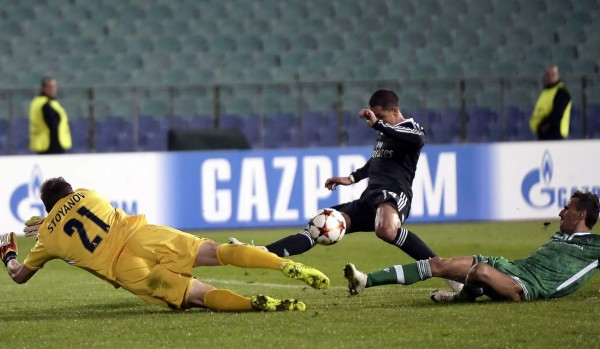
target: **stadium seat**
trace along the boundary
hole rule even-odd
[[[146,86],[159,85],[161,82],[161,72],[158,70],[150,70],[140,69],[132,72],[132,77],[131,82],[135,85],[142,86]]]
[[[346,46],[343,37],[340,32],[334,31],[333,32],[323,33],[323,35],[318,36],[318,40],[319,51],[317,52],[329,51],[331,52],[344,50]]]
[[[304,65],[307,58],[307,52],[304,50],[293,50],[281,56],[281,67],[283,68],[294,69]]]
[[[436,42],[438,47],[443,47],[452,46],[453,43],[451,34],[450,33],[447,28],[439,28],[433,30],[429,32],[426,38],[426,40]]]
[[[386,30],[381,32],[375,32],[371,33],[371,38],[370,40],[372,44],[373,49],[381,49],[386,50],[393,49],[400,46],[400,38],[398,37],[398,33],[394,30]]]
[[[563,77],[588,76],[591,85],[600,68],[600,27],[595,19],[600,6],[597,0],[558,1],[536,0],[453,0],[451,5],[439,0],[409,0],[398,4],[390,0],[366,3],[355,0],[318,1],[281,3],[208,1],[204,2],[158,0],[151,3],[71,0],[67,2],[46,2],[33,6],[28,2],[6,2],[0,9],[0,28],[5,35],[0,40],[0,72],[6,87],[36,88],[42,75],[55,74],[62,86],[129,85],[159,89],[158,85],[228,84],[231,90],[244,89],[239,83],[255,82],[342,81],[346,91],[350,80],[370,81],[374,79],[397,80],[444,78],[449,79],[493,77],[505,79],[508,106],[520,97],[518,92],[509,92],[513,77],[533,77],[538,82],[546,63],[553,62],[559,65]],[[451,97],[425,94],[425,100],[417,94],[403,90],[403,104],[408,110],[428,105],[436,115],[450,106]],[[478,90],[466,91],[467,108],[482,103],[499,112],[499,89],[491,91],[488,85],[497,84],[499,80],[489,80]],[[267,113],[299,113],[298,94],[289,93],[277,101],[267,98]],[[131,117],[134,108],[133,95],[111,96],[107,107],[101,112]],[[377,85],[369,84],[364,93],[349,92],[344,97],[344,108],[355,112]],[[304,111],[324,112],[331,107],[330,96],[323,96],[323,104],[316,98],[305,98]],[[568,84],[575,99],[581,99],[578,78]],[[536,85],[519,103],[523,105],[540,91]],[[196,106],[211,115],[215,107],[209,102],[208,108]],[[139,95],[141,105],[156,96]],[[183,115],[188,126],[196,114]],[[388,25],[373,25],[364,31],[366,23],[384,23]],[[222,107],[226,107],[228,95],[222,95]],[[199,118],[198,125],[205,125],[206,118]],[[262,141],[252,138],[251,142],[256,145]],[[513,139],[521,137],[514,129]],[[202,96],[202,104],[210,98]]]
[[[98,49],[99,51],[115,55],[116,54],[120,54],[128,51],[129,46],[127,41],[122,37],[117,37],[109,36],[98,43]]]
[[[458,63],[453,63],[449,64],[441,64],[436,66],[436,73],[437,77],[442,78],[460,78],[464,76],[463,64]]]
[[[488,108],[482,108],[477,107],[467,110],[468,120],[466,124],[466,140],[469,142],[481,143],[482,142],[492,141],[491,130],[493,127],[497,127],[497,116]]]
[[[134,147],[132,133],[132,127],[131,123],[120,117],[109,117],[96,120],[94,144],[97,152],[115,152],[130,151],[134,150]]]
[[[77,118],[70,117],[69,120],[72,138],[72,148],[69,152],[76,153],[85,153],[89,151],[89,123],[87,118],[83,117],[75,117]]]
[[[584,138],[583,129],[583,122],[581,108],[578,106],[572,106],[571,110],[570,119],[569,139],[580,139]]]
[[[8,119],[0,119],[0,155],[6,155],[10,153],[9,144],[9,123]]]
[[[171,6],[164,4],[160,4],[153,6],[149,6],[145,11],[147,19],[151,21],[156,21],[167,18],[167,19],[175,17],[174,16],[173,10]]]
[[[378,66],[372,65],[359,65],[354,68],[352,75],[353,79],[365,81],[381,79],[382,78],[380,70]]]
[[[543,0],[519,0],[519,8],[521,13],[526,14],[537,13],[541,12],[542,13],[546,11],[547,10],[546,6],[546,2]]]
[[[406,45],[415,49],[420,47],[424,47],[426,43],[426,39],[421,31],[418,31],[410,30],[405,33],[403,33],[400,39],[400,42],[402,42]]]
[[[12,132],[13,132],[11,148],[11,153],[16,155],[26,154],[30,153],[29,146],[29,118],[13,118],[12,121]]]
[[[337,115],[334,113],[305,112],[300,116],[302,124],[301,145],[308,147],[336,146],[339,144],[338,139],[338,133],[339,129],[337,121]]]
[[[588,115],[587,119],[588,123],[587,132],[587,138],[594,139],[600,138],[600,103],[598,104],[592,104],[588,105]]]
[[[155,50],[154,42],[152,38],[153,34],[146,32],[143,36],[139,37],[131,35],[124,36],[124,39],[127,46],[127,52],[132,53],[137,53],[142,55],[142,59],[144,56],[144,54],[148,54],[154,52]]]
[[[228,53],[236,50],[236,42],[234,38],[230,36],[226,35],[217,35],[219,34],[209,37],[209,42],[208,49],[214,54],[219,54]]]
[[[263,36],[263,46],[265,51],[270,52],[275,52],[279,53],[284,52],[290,50],[291,46],[290,40],[285,36],[280,34],[275,33],[271,33]]]
[[[137,151],[164,151],[168,150],[168,132],[165,130],[161,130],[157,132],[145,132],[139,135]],[[123,147],[124,151],[131,151],[125,148],[130,144],[126,142],[123,142]]]
[[[571,63],[571,73],[578,75],[597,75],[600,71],[600,61],[593,60],[589,60],[582,60],[576,61]]]
[[[475,47],[479,46],[479,37],[476,32],[472,30],[459,27],[451,32],[452,36],[452,40],[453,46],[459,49],[466,50]]]
[[[276,148],[288,146],[299,146],[299,136],[297,132],[298,128],[297,120],[295,115],[291,113],[274,113],[269,115],[265,122],[264,144],[265,148]]]
[[[416,64],[409,66],[409,75],[411,79],[427,79],[436,78],[437,72],[435,68],[432,64],[424,63],[416,63]]]
[[[214,127],[214,120],[212,116],[213,115],[205,114],[200,114],[198,115],[193,115],[189,118],[187,119],[186,123],[190,128],[195,129],[209,129]]]
[[[333,2],[335,9],[334,8],[335,13],[335,17],[341,18],[346,17],[354,18],[359,17],[364,13],[363,10],[358,2]]]
[[[209,46],[207,37],[201,35],[187,34],[184,39],[182,39],[181,49],[182,53],[188,53],[186,54],[196,55],[201,52],[206,52]]]
[[[600,6],[597,1],[598,0],[579,0],[577,1],[571,1],[571,5],[575,11],[583,11],[598,10]]]
[[[154,42],[153,47],[158,52],[162,52],[172,54],[181,51],[182,44],[179,38],[176,34],[169,36],[162,36],[154,38]]]
[[[259,51],[263,51],[263,43],[261,38],[259,35],[252,33],[246,33],[235,37],[236,43],[236,47],[241,51],[245,51],[253,53]]]

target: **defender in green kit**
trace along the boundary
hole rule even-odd
[[[554,234],[548,242],[526,258],[510,261],[502,257],[491,257],[479,255],[450,258],[437,257],[408,264],[391,266],[366,274],[360,271],[349,262],[344,269],[344,275],[348,281],[348,288],[351,295],[362,293],[366,288],[388,284],[402,284],[407,285],[433,277],[444,278],[466,283],[461,292],[432,291],[431,300],[438,302],[450,302],[473,301],[485,294],[493,300],[527,301],[563,297],[576,291],[596,273],[600,256],[600,235],[592,234],[591,230],[598,220],[600,205],[598,196],[590,192],[577,191],[571,197],[568,203],[559,214],[560,218],[560,231]]]

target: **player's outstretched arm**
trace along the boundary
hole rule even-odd
[[[327,179],[325,183],[325,187],[329,190],[331,190],[331,191],[336,189],[337,185],[349,185],[354,183],[354,182],[350,176],[347,176],[343,177],[332,177]]]
[[[22,284],[28,281],[38,270],[32,270],[28,268],[23,264],[21,264],[15,259],[8,261],[6,266],[9,275],[13,280],[16,284]]]

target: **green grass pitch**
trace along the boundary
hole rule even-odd
[[[596,316],[600,308],[600,277],[596,277],[575,294],[559,300],[515,304],[484,302],[472,304],[435,304],[428,299],[430,290],[447,287],[442,280],[430,280],[407,287],[396,285],[367,289],[365,293],[353,298],[347,296],[342,270],[345,263],[351,261],[364,270],[411,262],[399,249],[378,240],[373,233],[358,233],[346,237],[338,244],[330,247],[318,246],[307,253],[293,259],[318,268],[330,276],[333,286],[323,291],[313,290],[272,270],[242,269],[229,266],[195,269],[194,274],[200,280],[247,295],[263,293],[278,297],[295,297],[307,303],[306,312],[260,313],[220,313],[197,309],[184,312],[176,312],[145,303],[124,290],[119,290],[81,270],[60,261],[51,261],[25,285],[15,285],[3,271],[0,276],[0,348],[298,348],[589,348],[600,347]],[[524,257],[546,241],[558,225],[556,221],[546,230],[540,222],[511,222],[507,223],[485,223],[406,225],[442,256],[469,255],[476,253],[505,256],[510,259]],[[206,232],[198,234],[223,243],[229,234],[261,245],[296,231],[279,229]],[[19,238],[21,262],[33,243],[33,239]]]

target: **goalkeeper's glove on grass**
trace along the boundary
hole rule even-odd
[[[0,235],[0,257],[5,265],[6,267],[10,260],[17,258],[18,251],[15,239],[15,234],[13,232],[9,233]]]

